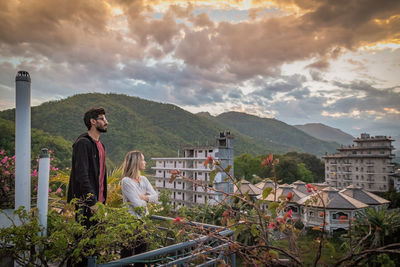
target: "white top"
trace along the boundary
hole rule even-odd
[[[149,195],[149,202],[158,202],[158,194],[153,188],[153,187],[145,176],[141,176],[140,179],[140,183],[139,183],[128,177],[124,177],[121,182],[122,186],[122,190],[123,200],[124,203],[128,203],[130,213],[139,217],[141,217],[137,213],[134,208],[137,207],[147,207],[147,202],[139,198],[140,195]],[[148,212],[146,208],[146,215]]]

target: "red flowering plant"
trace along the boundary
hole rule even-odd
[[[0,151],[0,209],[14,209],[15,193],[15,155],[13,156],[8,155],[2,148]],[[69,169],[61,170],[51,164],[55,160],[52,156],[53,151],[49,150],[50,158],[50,168],[49,201],[56,202],[65,197],[67,181],[69,174]],[[31,201],[34,206],[37,200],[38,178],[39,173],[38,171],[39,157],[33,163],[31,173]]]
[[[1,149],[0,152],[0,209],[14,208],[15,181],[14,177],[15,171],[15,156],[10,156],[6,154],[5,150]]]
[[[239,256],[245,265],[252,266],[284,265],[298,266],[319,265],[329,257],[334,264],[332,257],[328,256],[323,257],[323,248],[333,246],[329,243],[327,229],[327,214],[325,200],[321,190],[312,184],[305,185],[310,195],[304,205],[304,210],[295,212],[292,207],[296,195],[292,192],[282,194],[278,191],[277,180],[273,169],[280,161],[274,158],[273,154],[269,154],[262,162],[263,166],[272,168],[275,183],[275,187],[266,187],[256,198],[250,194],[248,187],[242,186],[243,182],[233,177],[230,166],[226,166],[209,156],[203,166],[208,166],[211,171],[208,181],[182,176],[179,171],[171,172],[171,183],[179,177],[193,184],[193,188],[202,187],[204,191],[223,196],[218,201],[212,200],[219,211],[221,229],[217,231],[229,229],[234,231],[234,238],[218,236],[216,232],[210,231],[195,225],[190,225],[191,220],[207,218],[195,215],[190,218],[181,214],[174,220],[176,225],[183,227],[181,222],[185,221],[184,233],[195,232],[199,234],[208,235],[223,241],[227,244],[227,254],[234,253]],[[304,251],[299,248],[298,238],[306,233],[305,224],[297,224],[298,216],[305,216],[308,210],[312,210],[318,207],[314,215],[319,216],[320,224],[314,228],[319,234],[309,246],[315,253],[312,258],[304,259]],[[213,184],[217,176],[219,181],[233,184],[234,192],[227,192],[219,189],[218,184]],[[351,263],[356,254],[341,259],[341,263]],[[286,239],[288,245],[284,246],[279,243],[282,239]],[[194,207],[195,211],[199,211],[198,207]],[[228,261],[221,264],[229,264]],[[366,253],[362,255],[367,257]]]
[[[217,236],[216,233],[208,231],[203,233],[217,238],[222,239],[229,244],[229,251],[226,253],[235,253],[241,257],[246,264],[253,265],[263,265],[278,261],[281,256],[288,258],[294,263],[302,265],[298,249],[283,249],[273,244],[277,232],[279,236],[285,236],[291,244],[291,248],[296,246],[295,241],[300,231],[294,227],[293,211],[287,207],[288,202],[293,201],[294,195],[291,193],[277,198],[276,188],[265,188],[258,199],[251,197],[249,192],[242,188],[242,182],[231,175],[231,166],[223,166],[221,162],[209,156],[204,163],[204,166],[208,166],[211,170],[209,177],[209,181],[205,181],[182,176],[178,171],[171,172],[171,183],[178,177],[179,177],[193,184],[195,188],[202,187],[205,192],[222,196],[219,200],[212,199],[215,203],[222,211],[220,215],[222,219],[221,222],[223,229],[229,229],[234,231],[234,238]],[[218,175],[218,179],[233,185],[234,192],[227,192],[220,189],[213,183]],[[274,158],[272,153],[263,162],[264,167],[268,166],[273,167],[280,162]],[[271,195],[277,201],[265,201]],[[184,220],[179,217],[174,220],[178,222]],[[199,231],[199,229],[186,230],[187,232],[192,231]]]

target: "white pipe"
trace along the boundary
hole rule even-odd
[[[43,236],[47,236],[47,225],[48,203],[49,185],[50,163],[50,158],[48,153],[48,149],[44,148],[41,151],[39,162],[38,183],[38,194],[37,205],[38,209],[39,223],[44,229]]]
[[[28,211],[30,211],[31,203],[31,179],[30,174],[31,166],[30,168],[31,154],[31,108],[30,110],[31,102],[31,80],[28,72],[24,71],[19,71],[16,77],[16,100],[15,123],[15,199],[15,210],[21,206],[22,206]]]

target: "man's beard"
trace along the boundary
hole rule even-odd
[[[96,128],[99,132],[103,133],[107,132],[107,128],[104,128],[104,125],[103,127],[99,126],[96,126]]]

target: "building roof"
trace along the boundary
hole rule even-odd
[[[368,207],[368,205],[357,200],[345,194],[334,188],[330,187],[326,187],[319,192],[324,202],[319,198],[317,198],[317,202],[312,202],[309,204],[313,207],[323,208],[325,203],[326,209],[348,209],[352,210],[364,208]],[[311,195],[301,199],[297,203],[304,206],[307,200],[314,197],[317,193]]]
[[[259,189],[263,190],[268,187],[275,188],[275,182],[273,180],[269,179],[265,179],[265,180],[256,184],[256,185]]]
[[[307,190],[306,183],[300,180],[298,180],[293,183],[292,184],[293,187],[297,190],[303,193],[304,194],[308,195],[311,194],[307,192]]]
[[[329,187],[329,184],[325,182],[321,183],[313,183],[313,184],[317,189],[321,190],[325,188]]]
[[[240,181],[240,191],[238,189],[236,185],[234,185],[234,192],[241,192],[243,194],[249,193],[249,196],[256,196],[262,193],[262,190],[249,182],[249,181],[246,180],[244,179]]]
[[[290,191],[293,195],[293,199],[289,202],[296,202],[303,198],[305,198],[307,195],[294,188],[293,186],[286,184],[282,184],[284,185],[279,185],[279,187],[277,189],[276,196],[276,200],[279,201],[281,196],[286,197]],[[275,195],[272,191],[265,200],[268,201],[275,201]],[[261,194],[258,198],[258,199],[262,199],[262,195]]]
[[[360,187],[353,185],[351,185],[340,191],[342,193],[368,205],[378,205],[387,204],[391,202],[374,194],[370,192],[364,190]]]

